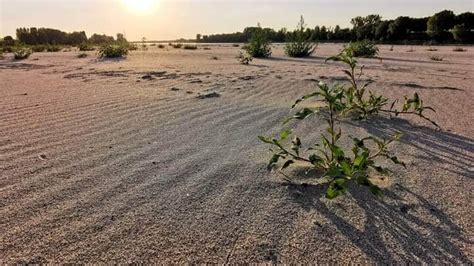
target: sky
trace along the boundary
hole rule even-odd
[[[276,0],[272,1],[268,0],[0,0],[0,36],[15,35],[15,29],[19,27],[46,27],[60,29],[68,32],[85,30],[88,36],[97,33],[111,35],[122,32],[130,41],[139,40],[144,37],[148,40],[168,40],[180,38],[193,38],[198,34],[227,33],[241,31],[248,26],[253,26],[259,23],[264,27],[293,29],[299,20],[299,16],[303,15],[308,26],[313,27],[317,25],[348,27],[352,17],[378,13],[385,19],[392,19],[402,15],[414,17],[425,17],[445,9],[453,10],[456,14],[474,10],[474,0]]]

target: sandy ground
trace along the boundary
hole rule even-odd
[[[284,182],[279,174],[268,172],[265,167],[270,155],[267,146],[257,141],[257,135],[276,134],[294,99],[314,89],[314,79],[341,83],[343,75],[340,63],[324,63],[324,57],[336,54],[342,45],[319,45],[314,57],[307,59],[293,59],[284,56],[279,46],[271,59],[254,61],[250,66],[240,65],[235,58],[239,49],[226,45],[212,45],[210,50],[200,49],[196,51],[151,48],[146,52],[133,52],[124,60],[97,60],[91,51],[88,58],[77,59],[77,52],[35,53],[27,60],[15,62],[9,58],[0,61],[0,263],[37,262],[154,262],[177,263],[295,262],[384,263],[411,262],[473,263],[474,253],[473,183],[474,171],[474,121],[473,116],[474,48],[468,47],[468,52],[453,52],[451,47],[438,47],[438,51],[427,51],[427,47],[394,46],[394,52],[381,45],[380,59],[360,59],[366,67],[364,79],[376,80],[369,88],[395,98],[416,91],[438,112],[432,116],[444,129],[439,132],[426,123],[411,118],[391,120],[381,116],[369,122],[342,121],[341,126],[353,135],[373,134],[381,137],[399,130],[406,133],[402,141],[394,146],[395,153],[409,165],[407,169],[394,168],[398,172],[387,181],[383,199],[377,199],[362,188],[352,187],[349,194],[332,201],[325,199],[323,188],[299,182],[306,177],[297,169],[290,172],[298,182],[290,185]],[[310,138],[316,138],[325,125],[317,117],[296,129],[309,131]],[[217,92],[221,97],[201,99],[197,96]],[[431,53],[445,57],[441,62],[430,61]]]

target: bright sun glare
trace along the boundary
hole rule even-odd
[[[156,9],[158,0],[122,0],[126,8],[135,13],[140,14],[145,14],[153,12]]]

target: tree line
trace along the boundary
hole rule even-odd
[[[30,45],[75,45],[86,44],[97,45],[116,42],[128,42],[122,33],[118,33],[115,40],[113,36],[108,36],[104,34],[94,34],[88,38],[84,31],[77,31],[69,33],[57,29],[32,27],[30,28],[18,28],[16,31],[16,40],[11,36],[5,36],[2,41],[3,46],[12,46],[17,44]]]
[[[365,40],[369,40],[382,43],[422,43],[426,42],[441,43],[474,43],[474,13],[470,12],[466,12],[456,15],[452,11],[444,10],[429,17],[417,18],[413,18],[406,16],[401,16],[393,20],[383,20],[381,16],[376,14],[372,14],[364,17],[360,16],[351,19],[352,28],[341,28],[338,24],[334,27],[316,26],[313,28],[307,28],[305,34],[309,40],[322,42],[329,41],[338,41],[343,42]],[[224,42],[247,42],[251,37],[253,33],[260,29],[260,27],[248,27],[242,32],[206,35],[197,34],[196,41],[205,43]],[[276,30],[269,28],[262,29],[270,41],[275,42],[285,42],[293,37],[293,35],[298,34],[298,30],[290,31],[286,28]]]

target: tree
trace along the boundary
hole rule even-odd
[[[455,16],[453,12],[448,10],[445,10],[435,14],[431,17],[428,19],[427,26],[427,32],[429,36],[435,39],[443,40],[447,36],[443,33],[451,29],[454,25],[456,17]]]
[[[457,24],[459,25],[455,25],[451,31],[451,32],[453,35],[454,40],[461,42],[462,42],[468,39],[469,35],[469,33],[466,29],[464,25],[465,24]]]
[[[359,16],[351,19],[351,23],[353,26],[353,30],[355,31],[357,39],[359,40],[368,39],[374,39],[375,33],[375,31],[377,27],[381,21],[381,15],[372,14],[365,17],[363,17]]]
[[[378,40],[383,41],[387,40],[388,36],[388,32],[389,26],[391,22],[389,21],[382,21],[377,27],[375,31],[375,39]]]

